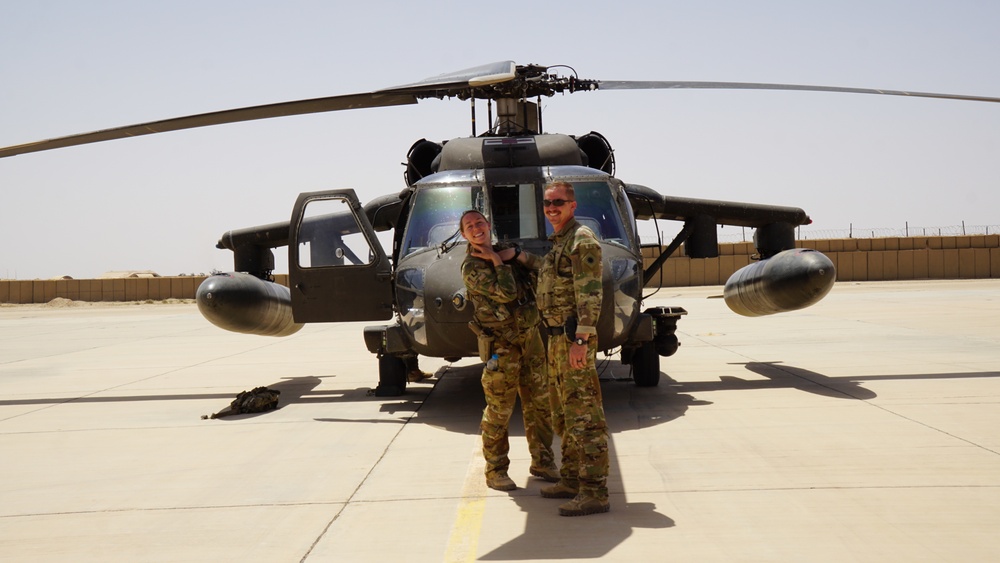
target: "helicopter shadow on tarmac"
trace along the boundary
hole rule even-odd
[[[598,361],[598,369],[602,382],[605,409],[612,432],[636,429],[664,423],[683,416],[688,407],[712,404],[706,401],[695,400],[689,393],[776,388],[792,388],[833,398],[867,400],[877,397],[875,393],[861,386],[855,378],[834,378],[778,362],[753,362],[733,364],[767,379],[744,379],[735,375],[720,375],[716,381],[678,383],[662,373],[659,387],[636,388],[631,379],[629,367],[616,360]],[[449,431],[472,435],[479,433],[479,424],[485,404],[480,379],[482,363],[472,365],[444,366],[437,370],[432,379],[409,384],[404,395],[396,398],[374,397],[370,388],[330,389],[321,387],[324,377],[295,377],[283,379],[267,386],[281,392],[279,408],[295,404],[353,402],[377,402],[381,413],[403,416],[396,418],[372,418],[366,422],[403,424],[408,422],[423,423]],[[511,436],[524,436],[519,401],[511,418]],[[324,417],[314,419],[321,422],[363,422],[357,419]],[[228,416],[232,421],[268,414],[264,412]]]
[[[684,415],[689,406],[711,404],[706,402],[700,402],[669,387],[637,388],[628,376],[628,368],[617,361],[600,361],[598,369],[601,379],[605,410],[612,433],[622,430],[634,430],[671,421]],[[446,366],[437,371],[432,393],[427,394],[422,400],[415,398],[411,401],[384,403],[381,410],[416,408],[414,421],[450,431],[473,435],[480,432],[479,425],[485,405],[480,377],[484,366],[478,364],[454,367]],[[511,436],[524,437],[524,432],[520,401],[519,400],[511,417],[509,432]],[[408,386],[407,396],[424,388],[421,384]]]

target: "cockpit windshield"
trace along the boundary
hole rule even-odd
[[[492,184],[488,197],[481,186],[424,186],[415,194],[401,248],[401,257],[421,250],[436,247],[447,241],[462,241],[458,224],[462,213],[469,209],[487,210],[486,214],[493,225],[496,240],[519,240],[543,238],[551,234],[552,228],[541,211],[542,187],[531,183]],[[575,215],[579,222],[589,227],[599,239],[627,246],[627,237],[618,208],[607,181],[575,181],[574,185],[577,207]]]

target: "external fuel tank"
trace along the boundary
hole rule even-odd
[[[835,267],[830,259],[819,251],[808,249],[796,248],[783,251],[771,257],[746,266],[735,272],[725,284],[724,297],[726,303],[732,311],[743,316],[754,317],[801,309],[817,303],[831,290],[836,279]]]

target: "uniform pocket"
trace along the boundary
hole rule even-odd
[[[495,338],[491,335],[483,333],[477,335],[478,350],[481,361],[485,362],[489,360],[494,352],[493,345]]]

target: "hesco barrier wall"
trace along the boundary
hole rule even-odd
[[[205,278],[204,276],[172,277],[60,280],[0,280],[0,303],[18,304],[47,303],[58,298],[93,302],[165,300],[170,299],[194,299],[198,287]],[[276,281],[287,285],[287,275],[275,275]]]
[[[797,242],[797,246],[816,249],[827,255],[837,267],[837,281],[875,281],[896,280],[1000,278],[1000,235],[970,235],[964,236],[810,240]],[[135,278],[82,280],[0,280],[0,303],[22,304],[47,303],[57,298],[85,301],[138,301],[194,298],[197,288],[205,277],[184,277]],[[658,275],[647,281],[646,287],[721,285],[738,269],[750,263],[754,250],[752,243],[720,243],[720,257],[705,259],[691,259],[683,256],[683,248],[666,262]],[[653,248],[643,249],[645,266],[649,265],[657,254]],[[275,275],[276,281],[287,285],[287,275]]]
[[[964,236],[879,238],[875,239],[836,239],[797,241],[796,246],[820,250],[831,259],[837,270],[837,281],[879,281],[896,280],[1000,278],[1000,235],[970,235]],[[659,274],[646,282],[646,287],[721,285],[738,269],[749,264],[755,251],[752,244],[748,243],[720,244],[720,257],[707,259],[691,259],[683,256],[683,249],[667,260]],[[657,249],[644,249],[644,262],[647,267],[654,259]]]

